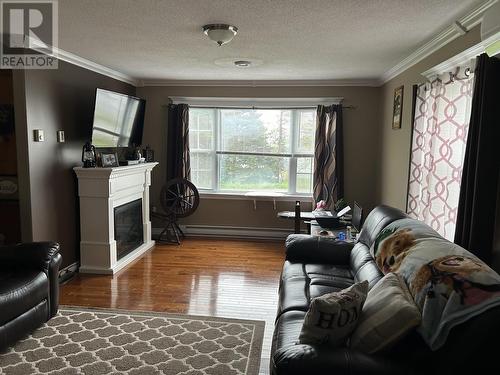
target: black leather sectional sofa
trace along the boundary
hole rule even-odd
[[[45,242],[27,243],[14,246],[6,246],[0,247],[0,350],[15,342],[41,325],[55,315],[58,309],[59,291],[58,272],[62,260],[57,243]]]
[[[312,298],[327,293],[341,290],[359,281],[368,280],[371,288],[383,277],[369,251],[378,234],[389,224],[395,220],[408,217],[402,211],[386,206],[379,206],[368,215],[357,243],[353,245],[318,236],[290,235],[286,243],[286,258],[281,277],[279,292],[279,305],[272,346],[270,367],[272,375],[312,374],[316,375],[371,374],[429,374],[500,373],[499,349],[500,337],[500,308],[493,308],[459,326],[453,328],[445,345],[437,351],[432,352],[416,332],[412,332],[390,350],[372,355],[365,354],[347,347],[332,348],[299,344],[298,339],[304,318]]]

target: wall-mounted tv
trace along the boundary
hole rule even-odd
[[[96,147],[127,147],[141,144],[144,123],[145,105],[145,100],[130,96],[98,88],[96,92],[92,136],[92,144]]]

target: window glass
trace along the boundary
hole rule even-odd
[[[308,193],[312,191],[312,167],[313,157],[301,157],[297,159],[297,167],[296,188],[297,193]]]
[[[220,150],[225,151],[251,152],[268,153],[290,153],[290,142],[291,110],[266,110],[236,109],[227,110],[225,109],[221,111],[221,137]]]
[[[272,191],[293,194],[310,194],[312,190],[312,171],[316,115],[314,109],[238,109],[190,108],[189,119],[189,133],[191,164],[191,179],[198,188],[216,191]]]
[[[298,136],[298,153],[313,153],[314,151],[315,126],[316,122],[315,115],[315,111],[311,110],[306,111],[299,111]]]
[[[220,190],[239,190],[237,191],[260,190],[282,192],[287,192],[289,180],[288,176],[289,162],[289,158],[275,156],[231,155],[219,155],[220,161]]]

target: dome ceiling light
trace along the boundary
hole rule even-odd
[[[238,28],[234,26],[225,24],[211,24],[203,26],[203,31],[208,37],[210,39],[215,42],[220,46],[229,43],[234,37],[237,34]]]
[[[234,61],[234,65],[238,67],[248,67],[252,65],[252,62],[247,60],[236,60],[238,61]]]

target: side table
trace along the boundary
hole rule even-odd
[[[349,243],[353,243],[357,241],[356,240],[351,238],[347,238],[346,229],[347,228],[334,229],[322,228],[315,220],[311,220],[310,227],[310,234],[316,236],[320,236],[338,238],[339,234],[343,231],[346,235],[346,239],[344,241]],[[326,231],[326,233],[321,233],[322,231]]]

